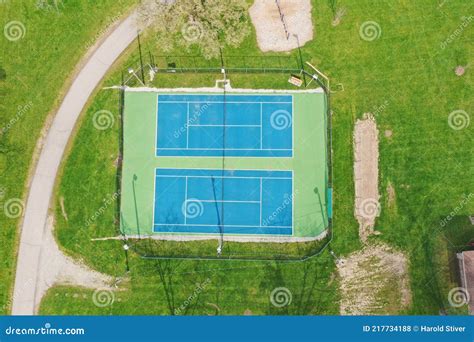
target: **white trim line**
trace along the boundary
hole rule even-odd
[[[199,92],[220,93],[224,92],[222,88],[211,87],[193,88],[161,88],[139,87],[125,87],[125,91],[132,92],[145,92],[168,93],[166,92],[175,93],[179,92],[188,93]],[[236,93],[236,95],[241,95],[238,93],[273,93],[278,94],[285,93],[283,94],[294,93],[324,93],[323,89],[319,87],[315,89],[296,90],[290,89],[246,89],[236,88],[226,89],[226,93]],[[121,86],[115,87],[121,89]],[[202,94],[196,94],[199,95],[204,95]]]

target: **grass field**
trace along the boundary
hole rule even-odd
[[[444,2],[427,1],[378,2],[353,0],[340,5],[347,10],[338,27],[331,26],[333,14],[325,1],[312,1],[316,38],[302,48],[303,56],[329,75],[338,92],[332,95],[334,156],[334,238],[330,247],[337,256],[345,255],[360,248],[357,225],[353,216],[352,135],[354,121],[366,112],[374,112],[380,131],[380,191],[382,195],[382,211],[375,228],[382,234],[372,239],[380,239],[403,251],[409,258],[412,302],[407,314],[437,314],[448,307],[447,294],[453,284],[442,265],[447,262],[439,259],[439,234],[443,232],[442,220],[474,189],[473,124],[457,130],[450,127],[448,117],[454,110],[464,110],[472,118],[473,73],[469,67],[463,77],[454,74],[455,66],[473,63],[472,23],[447,43],[443,44],[473,11],[473,4],[461,0]],[[110,89],[99,93],[85,115],[64,168],[57,194],[57,237],[64,249],[96,269],[119,277],[120,284],[113,304],[101,309],[91,302],[92,290],[64,287],[53,288],[42,302],[41,313],[49,314],[171,314],[197,292],[181,314],[243,314],[247,309],[256,314],[337,314],[339,293],[333,257],[327,252],[305,263],[143,260],[131,252],[129,258],[130,272],[125,275],[125,257],[119,241],[90,241],[91,238],[116,235],[117,206],[107,206],[91,225],[85,225],[85,220],[104,207],[104,200],[117,191],[117,169],[115,161],[119,153],[119,120],[108,130],[98,131],[91,122],[95,112],[106,109],[117,114],[118,94]],[[157,77],[156,86],[213,86],[213,75],[198,75],[184,79],[173,75]],[[286,87],[286,75],[278,79],[253,75],[231,78],[234,84],[257,88]],[[292,293],[292,305],[276,309],[269,301],[270,292],[277,287],[287,287]],[[226,49],[225,55],[260,55],[253,35],[237,50]],[[362,39],[359,30],[366,21],[374,21],[380,26],[379,35],[372,41]],[[474,202],[467,201],[457,215],[465,215],[474,211]],[[390,203],[386,190],[389,183],[395,190],[395,200]],[[59,204],[62,196],[69,221],[63,218]],[[115,73],[105,84],[117,84],[120,78]],[[155,51],[153,41],[150,37],[145,45]],[[197,283],[207,284],[197,291]]]
[[[10,304],[9,300],[14,273],[15,260],[18,237],[17,228],[25,199],[27,177],[34,150],[42,128],[49,113],[58,106],[61,92],[65,91],[65,84],[71,80],[73,69],[85,53],[95,42],[99,34],[119,19],[135,1],[134,0],[106,1],[97,2],[93,1],[56,1],[57,7],[50,1],[41,2],[33,0],[11,1],[0,1],[0,19],[2,30],[0,41],[0,68],[7,74],[0,82],[0,169],[1,176],[0,184],[2,209],[0,213],[0,260],[0,314],[7,314]],[[10,24],[10,31],[6,34],[5,27]]]

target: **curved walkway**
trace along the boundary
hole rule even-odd
[[[76,122],[91,95],[114,62],[127,47],[135,40],[138,30],[135,19],[135,12],[118,25],[95,50],[78,74],[66,94],[47,134],[31,183],[22,226],[12,305],[12,315],[31,315],[36,314],[44,290],[39,291],[41,279],[46,267],[55,267],[53,260],[49,260],[48,242],[53,226],[48,223],[48,212],[57,173],[67,144]]]

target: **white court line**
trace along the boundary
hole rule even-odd
[[[292,151],[292,149],[275,149],[269,148],[261,149],[241,148],[227,148],[224,150],[229,151],[239,150],[244,151]],[[163,147],[159,147],[161,148],[157,148],[157,150],[201,150],[205,151],[210,150],[216,150],[221,151],[224,149],[222,148],[186,148],[188,149],[183,148]]]
[[[185,177],[185,199],[183,203],[185,203],[187,202],[188,198],[188,190],[187,192],[188,184],[188,179],[189,178]],[[184,224],[187,224],[187,208],[186,203],[184,206]],[[156,197],[156,194],[155,195]]]
[[[214,176],[214,178],[223,179],[258,179],[262,178],[267,179],[290,180],[293,178],[287,177],[253,177],[233,176]],[[157,179],[158,177],[169,178],[185,178],[183,177],[190,178],[207,178],[211,179],[213,177],[211,176],[202,176],[176,175],[156,175]]]
[[[230,124],[222,125],[204,124],[194,124],[192,125],[188,125],[188,127],[261,127],[261,125],[228,125]]]
[[[262,201],[263,203],[262,194],[262,189],[263,191],[262,182],[262,177],[260,177],[260,226],[262,226]]]
[[[261,203],[258,201],[249,201],[241,200],[243,201],[233,200],[206,200],[196,199],[200,202],[207,203],[249,203],[254,204]]]
[[[154,226],[189,226],[210,227],[220,227],[220,225],[210,224],[190,224],[170,223],[154,223]],[[267,228],[274,228],[285,229],[292,228],[292,226],[268,226],[248,225],[237,225],[225,224],[226,227],[235,227],[264,229]]]
[[[259,101],[261,102],[253,101],[249,102],[237,101],[167,101],[159,100],[160,103],[177,104],[185,103],[204,104],[209,103],[222,104],[224,103],[229,104],[227,103],[236,104],[263,104],[261,103],[270,104],[290,104],[293,102],[265,102]]]
[[[187,119],[186,124],[188,125],[186,129],[186,149],[190,148],[189,147],[189,128],[188,130],[189,124],[189,103],[187,103]]]

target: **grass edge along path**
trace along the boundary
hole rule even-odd
[[[118,1],[105,1],[100,4],[86,4],[70,3],[66,5],[61,4],[57,9],[16,2],[4,2],[0,4],[1,12],[0,18],[2,23],[11,23],[14,18],[24,29],[21,37],[17,40],[8,38],[6,34],[2,35],[0,42],[2,53],[0,65],[6,72],[6,79],[0,82],[0,90],[2,98],[0,121],[2,128],[0,143],[0,167],[2,174],[0,185],[3,205],[0,222],[3,226],[0,235],[2,262],[0,269],[0,313],[6,313],[10,310],[17,250],[19,238],[18,229],[25,203],[27,188],[39,148],[37,139],[51,122],[52,114],[59,105],[59,100],[72,81],[72,76],[77,70],[77,65],[83,63],[81,50],[86,52],[107,29],[119,21],[121,16],[129,11],[136,0],[122,0]],[[72,26],[76,28],[72,31],[68,28]],[[78,17],[82,10],[84,15]],[[37,57],[41,55],[44,60]]]

